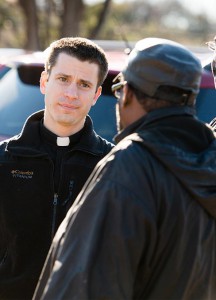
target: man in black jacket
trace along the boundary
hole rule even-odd
[[[64,38],[54,42],[50,45],[44,71],[41,73],[40,86],[41,91],[45,96],[45,110],[37,112],[28,118],[20,134],[0,144],[0,280],[0,299],[31,299],[34,291],[54,234],[65,215],[98,161],[104,157],[114,146],[96,134],[93,129],[93,125],[88,113],[90,109],[96,102],[101,93],[101,86],[107,74],[108,64],[104,51],[94,43],[86,39],[80,38]]]
[[[147,38],[138,42],[129,56],[127,65],[112,88],[118,100],[117,107],[120,134],[116,137],[118,144],[97,166],[66,216],[53,241],[34,299],[83,299],[150,299],[213,300],[216,296],[216,143],[213,131],[196,118],[194,108],[195,99],[199,89],[202,71],[200,63],[189,50],[178,44],[165,39]]]

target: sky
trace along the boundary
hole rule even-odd
[[[204,13],[212,20],[214,20],[216,23],[216,1],[214,0],[181,0],[181,3],[187,8],[193,12],[199,14],[203,12]]]
[[[187,9],[197,14],[204,13],[210,18],[208,19],[215,20],[216,23],[216,0],[179,0]],[[99,2],[102,2],[102,0],[85,0],[86,3],[91,4]],[[165,0],[151,0],[151,3],[160,4],[160,2],[162,2]],[[125,1],[134,1],[132,0],[113,0],[117,3],[122,3]]]

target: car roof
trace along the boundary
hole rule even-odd
[[[7,58],[3,60],[2,62],[0,58],[0,63],[3,64],[3,63],[12,67],[17,66],[22,64],[26,64],[39,65],[43,66],[45,61],[46,54],[45,51],[38,51],[36,52],[19,55],[12,56]],[[114,51],[108,50],[107,49],[106,54],[108,61],[109,66],[109,70],[117,71],[117,72],[121,71],[126,61],[127,55],[124,51]]]

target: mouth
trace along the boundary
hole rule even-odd
[[[72,111],[78,109],[78,106],[73,105],[66,103],[63,103],[59,104],[59,107],[64,110],[68,111]]]

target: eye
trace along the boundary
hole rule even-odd
[[[79,84],[79,86],[83,89],[89,89],[91,87],[90,83],[83,81],[82,80]]]
[[[81,87],[82,86],[86,88],[89,87],[89,84],[85,83],[81,83]]]
[[[62,82],[67,82],[69,80],[65,77],[61,76],[57,78],[59,79],[58,80]]]

